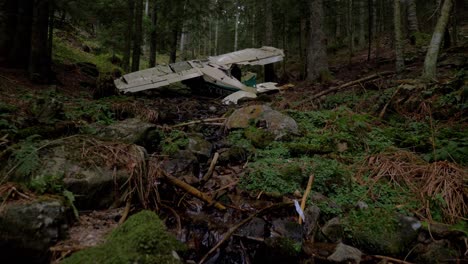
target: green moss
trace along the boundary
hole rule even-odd
[[[163,223],[155,213],[150,211],[143,211],[132,216],[121,226],[117,228],[108,236],[107,240],[103,245],[83,250],[74,254],[62,262],[65,264],[84,264],[88,263],[119,264],[138,263],[142,264],[157,263],[182,263],[181,261],[173,258],[172,251],[183,250],[184,246],[171,235],[167,232]]]
[[[187,136],[183,131],[177,130],[173,130],[168,133],[163,135],[163,138],[161,146],[162,152],[164,155],[168,155],[170,156],[175,154],[179,151],[184,149],[188,146],[189,142],[189,140]]]
[[[347,235],[347,239],[351,241],[353,245],[357,246],[362,249],[372,253],[381,254],[398,255],[406,248],[397,231],[397,222],[395,218],[394,213],[389,210],[373,208],[367,210],[352,211],[344,221],[345,231]]]
[[[274,139],[274,135],[266,130],[257,128],[252,126],[248,126],[244,131],[244,135],[246,139],[250,140],[250,141],[254,147],[259,148],[264,148],[268,146]]]

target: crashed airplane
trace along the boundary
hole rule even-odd
[[[207,89],[207,93],[224,94],[222,95],[231,94],[222,101],[228,103],[236,103],[241,98],[255,98],[256,94],[278,89],[275,83],[267,82],[269,83],[255,84],[252,80],[241,82],[240,71],[238,65],[263,65],[278,62],[283,60],[284,54],[282,50],[277,48],[265,46],[261,48],[251,48],[238,51],[217,56],[211,56],[204,60],[195,60],[179,62],[166,65],[159,65],[155,67],[127,74],[119,78],[114,81],[117,89],[125,93],[130,92],[132,93],[152,89],[156,89],[177,82],[182,82],[197,89]]]

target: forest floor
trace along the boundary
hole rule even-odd
[[[135,201],[124,208],[125,200],[115,210],[79,210],[79,219],[70,229],[68,239],[51,247],[56,262],[73,252],[103,243],[106,235],[119,225],[119,219],[145,209],[155,210],[171,232],[188,247],[180,256],[190,264],[202,260],[212,263],[261,263],[267,259],[272,263],[309,263],[310,258],[320,263],[333,263],[330,257],[340,241],[363,251],[362,263],[381,263],[382,259],[394,263],[425,262],[435,256],[439,262],[467,261],[468,207],[468,73],[466,69],[468,45],[464,43],[443,52],[439,61],[438,82],[419,80],[424,53],[419,49],[409,47],[406,52],[406,71],[398,77],[390,72],[394,67],[392,49],[382,48],[377,59],[367,60],[367,52],[357,53],[350,62],[341,52],[331,59],[333,79],[326,83],[294,82],[295,87],[236,106],[224,106],[219,98],[195,95],[185,88],[160,92],[93,99],[96,83],[107,80],[89,71],[89,65],[56,64],[54,68],[57,80],[54,85],[38,85],[31,83],[22,71],[0,68],[0,159],[5,168],[0,179],[3,187],[21,158],[18,154],[27,143],[39,150],[40,142],[80,134],[92,134],[88,129],[94,125],[105,126],[133,117],[157,126],[161,139],[158,145],[148,150],[149,160],[159,164],[186,149],[192,134],[201,134],[212,146],[211,156],[196,161],[195,169],[188,173],[196,177],[180,177],[214,200],[208,203],[194,197],[160,171],[150,177],[158,182],[156,201]],[[222,122],[237,108],[265,104],[291,117],[298,123],[299,134],[279,142],[250,135],[264,135],[263,124],[252,124],[247,129],[228,131]],[[299,217],[294,206],[295,199],[300,203],[312,174],[313,181],[306,208],[317,207],[321,211],[315,222],[305,221],[316,230],[312,235],[298,224]],[[411,241],[402,242],[401,215],[422,223],[422,227]],[[20,183],[16,189],[28,196],[30,191],[43,195],[51,191],[51,182],[45,182],[46,189]],[[344,87],[319,98],[312,99],[317,93],[375,74],[375,78]],[[12,198],[0,189],[2,204],[22,197]],[[339,219],[337,231],[329,231],[332,219]],[[210,171],[210,165],[214,166],[209,179],[201,182],[200,177]],[[442,226],[443,231],[431,233],[431,226]],[[287,238],[287,246],[271,238]],[[440,247],[433,246],[435,240],[447,243]],[[228,208],[219,211],[215,201]],[[55,108],[50,105],[55,100],[61,103]],[[252,218],[262,224],[254,228]],[[216,161],[214,152],[223,157]],[[189,125],[189,121],[206,121]],[[245,223],[244,230],[236,224]]]

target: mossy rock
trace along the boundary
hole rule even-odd
[[[244,132],[244,136],[251,142],[254,147],[259,148],[263,148],[267,147],[270,143],[274,141],[274,135],[266,130],[250,126],[250,127],[246,128]]]
[[[392,211],[376,208],[358,211],[352,211],[350,215],[344,220],[345,229],[347,232],[347,237],[353,245],[369,253],[374,254],[394,256],[406,255],[411,248],[416,240],[418,234],[417,230],[410,230],[406,227],[402,226],[402,222]]]
[[[90,263],[113,264],[125,264],[134,263],[145,264],[156,263],[160,264],[179,263],[183,262],[179,259],[175,258],[173,252],[183,250],[185,245],[177,241],[175,237],[168,233],[163,223],[155,213],[150,211],[143,211],[132,216],[121,226],[115,229],[108,237],[106,242],[100,246],[83,250],[74,254],[62,262],[64,264],[83,264]]]

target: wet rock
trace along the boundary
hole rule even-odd
[[[252,105],[237,110],[227,119],[226,126],[228,129],[245,128],[252,124],[261,123],[267,131],[273,134],[276,140],[279,140],[290,134],[298,134],[298,126],[294,119],[290,117],[272,109],[268,106],[264,105]]]
[[[126,120],[116,122],[108,126],[101,127],[97,124],[93,124],[93,127],[96,131],[96,136],[106,140],[113,140],[131,144],[137,144],[144,147],[148,149],[149,153],[152,150],[156,149],[161,141],[161,137],[157,130],[157,127],[153,124],[143,121],[137,118],[124,119]]]
[[[238,234],[238,235],[248,237],[263,238],[265,237],[266,221],[261,218],[255,217],[250,222],[239,229]]]
[[[335,217],[328,221],[321,229],[321,233],[325,238],[327,240],[334,243],[339,242],[342,240],[343,236],[343,225],[342,225],[339,217]]]
[[[45,198],[44,200],[25,203],[21,203],[9,204],[0,211],[0,253],[2,260],[14,260],[15,263],[48,263],[50,255],[49,247],[56,243],[59,239],[63,238],[68,227],[66,213],[66,209],[62,201]]]
[[[296,263],[302,248],[302,227],[297,222],[286,219],[274,219],[270,231],[270,236],[265,241],[265,245],[255,257],[254,263]]]
[[[200,169],[200,166],[197,158],[190,150],[186,150],[179,151],[173,156],[169,159],[162,162],[162,168],[169,174],[179,178],[183,178],[188,184],[192,184],[198,182],[198,178]]]
[[[361,260],[362,252],[359,250],[353,247],[346,245],[342,243],[340,243],[336,246],[335,250],[327,259],[334,262],[341,263],[354,263],[359,264]]]
[[[315,205],[311,205],[306,208],[304,212],[305,216],[304,228],[305,236],[308,240],[313,240],[315,236],[316,231],[318,227],[318,222],[320,215],[320,209]]]
[[[443,239],[439,240],[431,240],[431,243],[426,245],[421,243],[416,245],[411,255],[415,256],[414,261],[417,263],[425,263],[429,264],[442,263],[453,263],[453,261],[459,257],[458,251],[454,249],[449,240]]]
[[[245,148],[238,146],[232,146],[232,147],[219,150],[220,155],[219,160],[222,163],[226,163],[233,162],[233,163],[246,161],[248,156],[249,156],[249,152]]]
[[[203,138],[203,135],[197,134],[189,134],[188,137],[188,143],[187,150],[191,151],[194,154],[206,160],[211,157],[212,148],[212,144]]]

